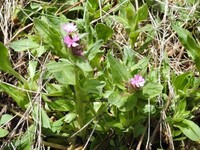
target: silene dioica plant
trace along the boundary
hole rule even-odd
[[[125,0],[113,1],[98,1],[92,0],[77,2],[72,0],[68,2],[59,1],[62,6],[44,1],[30,1],[24,9],[18,9],[17,14],[20,21],[26,23],[32,21],[29,34],[23,34],[16,40],[12,39],[10,43],[0,43],[0,68],[4,76],[15,76],[14,81],[8,81],[1,78],[0,84],[1,98],[0,128],[1,148],[26,150],[35,149],[89,149],[93,150],[102,149],[124,150],[131,149],[170,149],[193,147],[198,149],[200,137],[199,119],[199,89],[200,81],[198,75],[200,68],[200,49],[198,38],[186,29],[185,24],[189,24],[200,15],[194,11],[188,13],[189,9],[174,10],[175,5],[184,7],[184,3],[178,3],[156,2],[150,0],[142,2]],[[26,56],[24,73],[13,67],[9,54],[22,54]],[[169,41],[176,41],[183,49],[178,56],[173,58],[174,52],[168,51]],[[182,57],[189,59],[187,63],[193,67],[191,70],[184,70],[180,74],[175,67],[179,66],[178,61],[182,60]],[[188,7],[198,6],[199,1],[191,0],[186,3]],[[175,12],[180,18],[176,20],[173,16]],[[173,60],[178,62],[174,66]],[[183,66],[186,62],[180,62]],[[5,110],[5,105],[9,106]],[[9,100],[12,102],[4,102]]]

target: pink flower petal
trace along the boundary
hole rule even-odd
[[[69,34],[73,32],[77,31],[77,29],[76,25],[73,24],[75,23],[66,23],[68,24],[64,24],[62,28]]]
[[[138,75],[138,74],[133,77],[135,78],[131,78],[130,82],[133,87],[137,87],[138,88],[144,86],[145,82],[144,78],[140,75]]]
[[[75,47],[79,45],[80,44],[76,43],[79,39],[79,38],[76,34],[74,37],[70,37],[68,34],[64,39],[64,43],[68,45],[67,46],[68,48],[73,47]]]

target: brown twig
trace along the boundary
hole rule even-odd
[[[5,111],[6,113],[7,107],[7,105],[2,105],[3,109],[2,107],[0,114],[0,118],[2,116]]]
[[[42,144],[46,145],[45,146],[57,149],[62,150],[68,150],[68,148],[62,145],[54,143],[46,142],[47,141],[42,141]]]
[[[22,28],[16,32],[17,33],[13,36],[12,37],[5,45],[9,44],[9,43],[15,39],[21,32],[34,25],[32,24],[34,23],[31,23],[27,25]]]
[[[147,127],[147,125],[146,125],[144,133],[142,134],[139,140],[138,144],[136,148],[136,150],[140,150],[141,149],[141,145],[145,135]]]
[[[13,109],[9,108],[7,108],[8,107],[6,105],[0,104],[0,107],[4,107],[1,109],[3,110],[5,106],[6,106],[6,110],[7,109],[9,110],[7,111],[9,111],[17,116],[20,116],[18,117],[23,118],[23,115]],[[33,120],[29,117],[28,116],[28,121],[31,123],[33,123]],[[1,115],[0,114],[0,116],[1,116]]]
[[[156,135],[159,130],[160,125],[162,122],[164,117],[163,117],[169,106],[171,101],[171,98],[168,98],[167,102],[164,107],[162,111],[161,112],[161,116],[157,124],[156,128],[155,128],[151,137],[149,141],[150,141],[148,147],[148,149],[151,149],[151,146],[154,140]]]

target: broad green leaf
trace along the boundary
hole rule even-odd
[[[41,45],[36,49],[35,48],[35,52],[38,57],[40,57],[47,51],[48,47],[49,46],[45,46]]]
[[[75,74],[73,66],[68,60],[62,60],[58,62],[53,62],[53,61],[47,64],[47,70],[54,75],[54,76],[58,81],[59,82],[66,85],[69,84],[70,84],[74,85],[75,83]]]
[[[59,100],[55,100],[51,102],[47,102],[48,106],[54,111],[72,111],[74,109],[74,105],[71,101],[64,99],[57,99]]]
[[[110,66],[111,72],[113,79],[114,82],[117,83],[123,83],[124,81],[128,81],[131,77],[131,75],[127,70],[123,64],[118,61],[120,60],[118,60],[111,55],[108,55],[108,59]]]
[[[125,18],[123,17],[117,16],[113,16],[113,17],[116,21],[117,22],[122,23],[124,26],[125,27],[129,28],[130,26],[125,16]]]
[[[88,51],[89,55],[88,53],[88,59],[91,60],[96,56],[96,54],[101,52],[100,49],[100,48],[103,44],[103,40],[99,40],[97,41],[88,48],[89,50]]]
[[[83,59],[77,59],[76,64],[76,66],[80,68],[84,73],[87,72],[93,71],[93,70],[88,61]]]
[[[190,80],[191,76],[192,76],[190,72],[187,72],[178,76],[174,79],[173,83],[176,93],[177,93],[181,90],[182,91],[186,91],[184,90],[188,89],[188,87],[192,85],[191,81]]]
[[[60,57],[65,58],[67,57],[67,52],[62,50],[63,46],[62,40],[63,42],[63,40],[60,33],[52,26],[43,21],[39,19],[36,19],[35,17],[34,21],[34,25],[45,44],[48,44],[51,48],[52,52]]]
[[[148,113],[153,114],[156,112],[155,106],[153,105],[151,105],[147,104],[146,106],[145,104],[144,110],[143,108],[144,113]]]
[[[56,96],[56,97],[60,96],[64,96],[66,93],[65,94],[66,86],[66,85],[57,84],[51,83],[47,83],[46,85],[46,89],[47,93],[44,94],[48,96],[54,96],[52,97]],[[68,92],[72,94],[71,90],[69,89],[67,89]]]
[[[38,9],[42,6],[38,3],[32,2],[34,3],[30,3],[30,8],[33,9]]]
[[[21,81],[24,82],[26,82],[26,80],[19,74],[13,69],[9,59],[8,53],[8,49],[0,42],[0,53],[1,51],[0,60],[0,69],[4,71],[13,75]]]
[[[69,123],[74,120],[77,116],[77,114],[75,113],[67,113],[69,114],[65,115],[65,120],[63,120],[67,123]]]
[[[99,23],[95,26],[97,37],[100,41],[100,39],[104,40],[105,43],[113,34],[113,29],[101,23]]]
[[[143,94],[149,98],[150,99],[155,97],[162,93],[163,87],[161,84],[157,83],[149,82],[148,84],[143,87]]]
[[[42,127],[51,129],[50,120],[45,110],[41,107],[40,106],[39,104],[38,106],[34,106],[32,113],[32,118],[33,116],[34,121],[39,122],[37,121],[41,122],[42,126]],[[41,116],[41,120],[37,120],[40,119],[40,115]]]
[[[172,25],[173,29],[177,32],[179,39],[181,43],[186,49],[189,55],[194,61],[198,70],[200,71],[200,45],[196,42],[191,33],[187,30],[175,25]]]
[[[9,46],[13,49],[18,52],[31,49],[38,48],[40,45],[38,43],[34,42],[29,39],[23,39],[21,40],[15,41],[11,43],[10,44]]]
[[[119,107],[119,110],[124,112],[127,111],[133,110],[134,106],[136,105],[137,99],[134,95],[129,95],[131,94],[126,93],[122,95],[118,94],[120,93],[115,92],[113,93],[109,96],[108,101],[109,103],[115,105],[118,109]]]
[[[104,81],[100,81],[95,79],[89,79],[91,80],[86,80],[83,85],[83,90],[87,92],[88,93],[101,94],[104,86],[105,86],[106,83]]]
[[[91,5],[91,6],[95,11],[97,9],[99,5],[98,4],[98,0],[88,0],[88,1]]]
[[[196,42],[192,36],[192,34],[187,30],[175,25],[172,25],[173,29],[177,32],[179,39],[181,43],[187,50],[190,56],[194,59],[198,56],[200,56],[200,47]]]
[[[132,31],[129,35],[131,41],[131,45],[133,45],[136,41],[139,35],[139,32],[137,31]]]
[[[7,134],[8,136],[9,131],[0,127],[0,138],[5,137]]]
[[[17,105],[23,109],[25,109],[27,104],[29,103],[29,100],[27,94],[21,90],[17,89],[12,86],[10,86],[6,84],[0,83],[0,89],[4,89],[2,90],[7,93],[11,98],[12,96],[12,98],[17,104]]]
[[[32,79],[35,75],[37,65],[37,61],[29,61],[28,71],[29,73],[30,78]]]
[[[139,22],[143,20],[146,20],[148,16],[148,8],[147,4],[145,4],[139,8],[137,12],[137,16],[136,21]]]
[[[64,122],[64,117],[52,123],[52,128],[51,128],[53,132],[55,132],[59,133],[60,131],[61,129],[62,131],[62,127]]]
[[[14,118],[12,115],[8,114],[3,114],[0,119],[0,125],[2,125],[6,123]]]
[[[22,137],[20,136],[16,141],[14,144],[14,146],[15,146],[17,150],[28,150],[32,149],[32,145],[34,142],[34,140],[36,128],[34,125],[31,125],[22,136]]]
[[[133,26],[136,22],[135,23],[136,19],[135,21],[136,17],[136,14],[134,6],[130,3],[129,3],[125,10],[126,10],[126,17],[128,21],[129,25],[129,26]]]
[[[118,121],[110,121],[105,125],[111,127],[113,129],[114,127],[115,130],[119,130],[120,131],[124,130],[124,127],[122,123]]]
[[[176,125],[183,133],[184,134],[190,139],[193,141],[198,141],[199,143],[200,139],[200,130],[199,126],[192,121],[184,119],[181,124]]]
[[[106,109],[108,105],[107,103],[97,102],[93,102],[93,108],[97,114],[101,114],[99,113],[104,112],[105,108]]]
[[[124,64],[126,64],[128,66],[133,66],[134,63],[135,65],[134,58],[134,54],[133,50],[129,47],[128,46],[124,46],[123,51],[123,60]]]
[[[186,105],[186,100],[184,97],[183,99],[179,99],[176,105],[176,111],[182,114],[184,114],[184,113],[186,109],[187,103]]]
[[[145,71],[146,70],[149,63],[149,59],[151,58],[148,57],[144,57],[144,58],[138,61],[137,64],[133,65],[131,68],[131,72],[137,70],[141,70]]]

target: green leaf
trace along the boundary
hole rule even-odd
[[[14,144],[14,145],[17,149],[18,150],[28,150],[32,149],[32,145],[34,142],[34,140],[36,128],[34,125],[31,125],[22,136],[22,137],[20,136],[16,141]]]
[[[74,105],[71,101],[63,99],[57,99],[59,100],[55,100],[51,102],[47,102],[48,105],[52,110],[57,111],[72,111],[74,109]]]
[[[83,90],[87,92],[88,93],[101,94],[104,86],[105,86],[106,83],[104,81],[100,81],[96,79],[89,79],[91,80],[86,80],[83,85]]]
[[[187,73],[184,73],[178,76],[174,79],[173,83],[176,93],[178,93],[181,89],[181,91],[185,91],[185,93],[187,88],[188,90],[188,87],[192,85],[192,81],[191,83],[190,79],[192,75],[190,72],[185,72]]]
[[[200,47],[193,38],[191,33],[187,30],[175,25],[172,25],[173,29],[177,32],[179,39],[181,43],[187,50],[190,56],[194,59],[198,56],[200,55],[199,53],[200,49]]]
[[[5,137],[7,134],[8,136],[9,131],[0,127],[0,138]]]
[[[65,120],[63,120],[67,123],[69,123],[72,122],[77,116],[77,114],[75,113],[67,113],[69,114],[65,115]]]
[[[139,8],[137,12],[137,16],[136,21],[139,22],[147,19],[148,15],[148,8],[147,4],[145,4]]]
[[[193,122],[189,120],[184,119],[181,124],[176,125],[183,133],[184,134],[190,139],[193,141],[198,141],[199,143],[200,139],[200,129],[198,125]]]
[[[131,75],[127,70],[123,64],[121,63],[115,58],[111,55],[109,53],[108,58],[108,59],[110,66],[111,72],[113,79],[114,82],[117,83],[123,83],[124,81],[128,81],[131,77]]]
[[[143,87],[143,94],[149,98],[150,99],[155,97],[162,93],[163,87],[163,86],[157,83],[149,82],[148,84]]]
[[[12,86],[6,84],[0,83],[0,88],[10,96],[11,96],[13,100],[17,103],[17,105],[23,109],[25,109],[27,104],[29,103],[28,97],[26,93],[21,90],[17,89]]]
[[[87,1],[91,4],[91,8],[93,8],[94,10],[98,10],[97,9],[99,5],[98,4],[98,0],[89,0]]]
[[[124,112],[127,111],[133,110],[134,106],[136,105],[137,99],[134,95],[129,95],[131,94],[126,93],[122,95],[118,94],[120,93],[115,92],[113,93],[109,96],[108,101],[109,103],[114,105],[119,108],[119,110]]]
[[[112,28],[109,27],[101,23],[99,23],[95,26],[97,37],[100,41],[100,39],[104,40],[105,43],[113,34],[113,32]]]
[[[156,110],[154,105],[151,105],[147,104],[146,106],[145,104],[144,110],[143,108],[144,113],[149,113],[153,114],[157,111]]]
[[[132,46],[136,41],[139,35],[139,32],[138,31],[134,31],[129,34],[129,35],[131,42],[130,40]]]
[[[146,70],[147,67],[149,63],[149,59],[151,58],[147,57],[144,57],[144,58],[138,61],[137,64],[136,64],[131,67],[131,71],[140,70]]]
[[[30,78],[32,79],[35,75],[37,65],[37,61],[29,61],[28,71],[29,73]]]
[[[65,85],[69,84],[74,85],[75,85],[75,74],[73,66],[68,60],[64,60],[64,59],[57,62],[53,62],[53,61],[47,64],[47,70],[54,75],[54,76],[57,80],[59,82]]]
[[[135,23],[136,19],[135,21],[136,17],[136,14],[134,6],[130,3],[129,3],[125,10],[126,10],[126,17],[128,21],[129,25],[130,26],[131,26],[135,25],[136,21]]]
[[[3,114],[0,119],[0,125],[2,125],[6,123],[14,118],[12,115],[8,114]]]
[[[113,16],[113,17],[116,21],[117,22],[121,23],[125,26],[123,27],[128,27],[129,28],[130,27],[129,23],[126,18],[118,16]]]
[[[40,107],[40,105],[36,106],[33,107],[32,116],[34,120],[34,121],[39,122],[37,121],[41,121],[42,127],[51,129],[50,120],[46,112],[43,108]],[[40,117],[41,115],[41,120],[37,120],[40,118],[39,115]]]
[[[129,47],[128,46],[124,46],[123,49],[123,60],[124,64],[126,64],[128,66],[133,66],[134,62],[134,54],[133,50]]]
[[[9,60],[8,54],[8,50],[0,41],[0,53],[1,51],[0,60],[0,69],[4,71],[13,75],[21,81],[24,82],[26,82],[26,80],[12,68],[12,66]]]
[[[93,71],[93,70],[88,61],[83,59],[77,59],[76,64],[76,66],[80,68],[84,73],[87,72]]]
[[[91,60],[96,56],[96,54],[101,52],[100,49],[100,48],[103,44],[103,40],[99,40],[97,41],[88,48],[89,49],[88,52],[88,59]]]
[[[10,44],[9,46],[13,49],[18,52],[31,49],[38,48],[40,45],[38,43],[34,42],[29,39],[23,39],[21,40],[15,41],[11,43]]]
[[[179,39],[181,43],[186,49],[189,55],[194,61],[198,70],[200,71],[200,47],[198,43],[196,42],[191,33],[187,30],[175,25],[172,25],[173,29],[177,32]]]
[[[35,48],[35,52],[38,57],[40,57],[45,53],[48,48],[48,46],[46,46],[40,45],[36,50]]]
[[[52,52],[60,57],[65,58],[67,57],[67,52],[62,50],[63,46],[62,40],[63,42],[61,35],[54,27],[39,19],[36,19],[35,17],[34,21],[34,25],[38,32],[37,33],[41,36],[43,41],[51,47]]]
[[[64,117],[52,123],[52,131],[55,132],[59,133],[60,131],[61,129],[62,131],[62,127],[64,122]]]

